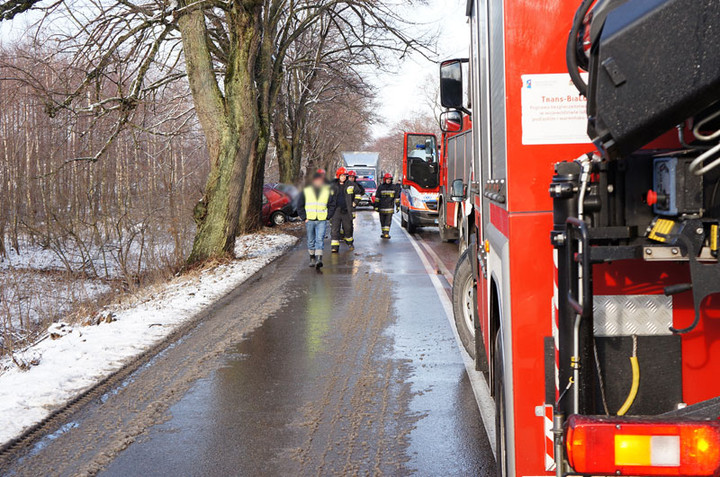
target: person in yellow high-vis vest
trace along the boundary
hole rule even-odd
[[[310,266],[319,270],[323,265],[322,260],[323,256],[324,240],[328,222],[334,215],[336,208],[336,198],[331,187],[326,182],[324,173],[316,172],[313,177],[312,183],[305,188],[300,196],[298,204],[298,214],[306,224],[308,250],[310,257]]]

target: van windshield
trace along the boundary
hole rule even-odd
[[[363,180],[358,180],[357,182],[365,189],[376,189],[377,187],[375,181]]]
[[[355,168],[353,169],[359,177],[370,177],[374,176],[374,171],[373,169],[365,168]]]

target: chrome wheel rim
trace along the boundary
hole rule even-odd
[[[473,337],[475,335],[473,307],[474,307],[473,293],[474,281],[472,276],[470,276],[463,285],[462,292],[462,303],[463,317],[467,328]]]

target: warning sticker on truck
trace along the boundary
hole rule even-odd
[[[586,98],[582,97],[572,83],[568,74],[539,74],[537,75],[522,75],[522,142],[526,145],[561,144],[574,144],[589,143],[591,139],[587,135]]]

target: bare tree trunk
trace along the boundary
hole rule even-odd
[[[244,189],[242,197],[242,207],[240,213],[240,217],[237,223],[237,234],[243,234],[250,233],[259,229],[262,227],[261,213],[262,207],[262,192],[264,183],[265,163],[269,142],[269,131],[266,129],[260,129],[252,159],[248,165],[247,176],[247,185]]]
[[[287,137],[287,133],[275,133],[275,141],[278,151],[278,163],[280,174],[280,182],[292,184],[298,183],[301,178],[301,170],[303,150],[303,135],[300,127],[294,126],[289,138]]]
[[[282,66],[281,62],[274,61],[275,49],[275,27],[265,24],[271,31],[265,31],[259,49],[253,76],[258,92],[255,104],[258,104],[257,115],[257,140],[253,155],[248,165],[248,182],[243,193],[241,210],[237,230],[240,234],[252,232],[262,227],[261,212],[266,156],[271,138],[273,111],[276,104],[280,86],[279,79]]]
[[[283,183],[294,183],[296,178],[293,174],[293,141],[287,137],[287,129],[281,116],[275,121],[274,134],[274,139],[279,171],[279,180]]]
[[[256,166],[256,156],[258,148],[258,107],[254,87],[254,71],[260,35],[259,23],[259,7],[256,12],[236,5],[229,14],[232,47],[225,78],[225,99],[220,91],[213,68],[204,16],[202,10],[195,10],[180,17],[179,26],[183,39],[187,71],[197,115],[205,133],[211,165],[203,200],[196,206],[195,215],[198,226],[189,263],[232,254],[237,230],[241,219],[240,208],[246,177],[253,177]]]

